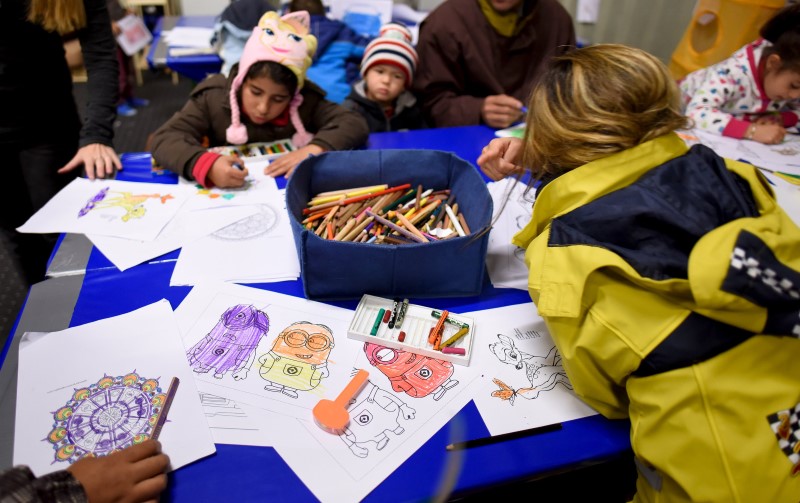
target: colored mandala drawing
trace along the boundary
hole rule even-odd
[[[158,379],[141,377],[135,371],[123,376],[112,377],[107,375],[88,387],[77,389],[64,406],[53,412],[53,428],[44,441],[50,442],[54,450],[53,464],[57,462],[72,463],[85,456],[98,457],[107,455],[132,445],[140,443],[149,438],[167,395],[160,387]]]

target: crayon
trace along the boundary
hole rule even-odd
[[[378,313],[371,330],[369,335],[375,336],[377,333],[385,312],[385,309],[381,308]]]
[[[389,221],[384,218],[377,215],[371,211],[368,211],[367,214],[375,218],[375,220],[389,227],[398,232],[404,236],[415,241],[420,242],[426,242],[421,238],[416,236],[416,235]]]
[[[464,355],[467,353],[466,352],[465,348],[455,347],[450,347],[446,346],[441,348],[441,352],[444,354],[449,354]]]
[[[383,324],[384,323],[388,323],[390,318],[391,318],[391,312],[390,310],[386,310],[382,319]]]
[[[462,328],[464,327],[469,328],[468,324],[459,322],[453,319],[454,318],[447,317],[445,321],[450,324]],[[436,310],[432,310],[432,316],[438,319],[442,316],[442,312]],[[448,313],[448,311],[444,311],[444,313]]]
[[[450,218],[451,222],[455,228],[458,235],[462,237],[466,235],[458,220],[458,219],[449,205],[445,205],[445,210]]]
[[[467,334],[469,330],[469,326],[462,326],[456,333],[444,342],[441,345],[445,347],[450,346]]]
[[[398,338],[399,343],[400,342],[404,342],[406,334],[404,331],[400,331]]]
[[[338,205],[345,205],[350,204],[368,199],[378,195],[383,195],[392,192],[408,189],[411,184],[406,184],[389,188],[384,190],[369,194],[346,198],[331,202],[318,205],[315,209],[320,209]],[[311,213],[312,209],[310,208],[305,208],[301,211],[305,215]]]
[[[400,308],[399,309],[397,318],[395,322],[395,328],[399,329],[402,325],[409,303],[409,299],[404,298]]]
[[[400,300],[398,299],[394,299],[393,304],[392,313],[388,323],[388,328],[393,329],[397,318],[398,310],[400,306]]]

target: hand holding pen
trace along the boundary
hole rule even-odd
[[[521,101],[511,96],[502,94],[489,96],[485,98],[481,108],[481,117],[484,122],[491,127],[496,128],[505,128],[520,121],[524,120],[524,114],[522,110],[525,106]]]
[[[243,161],[237,157],[228,155],[230,156],[221,156],[217,158],[208,172],[207,177],[216,186],[222,188],[235,188],[242,187],[248,174],[248,170],[244,165]]]

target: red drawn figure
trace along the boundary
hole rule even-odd
[[[329,374],[327,362],[334,343],[332,332],[327,326],[303,321],[292,324],[279,334],[271,350],[259,357],[260,368],[259,373],[267,383],[264,390],[281,393],[292,398],[298,398],[297,391],[307,391],[316,388]]]
[[[269,319],[267,315],[253,306],[240,304],[227,309],[214,327],[206,336],[187,351],[187,356],[194,373],[206,373],[214,369],[214,378],[221,379],[226,372],[232,372],[234,380],[241,380],[245,378],[255,358],[255,350],[262,337],[266,336],[269,329]]]
[[[440,400],[447,390],[457,385],[458,381],[451,378],[454,371],[452,363],[413,353],[365,342],[364,350],[370,364],[387,376],[395,392],[403,392],[414,398],[422,398],[432,394],[434,400]]]

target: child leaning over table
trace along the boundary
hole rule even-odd
[[[662,63],[647,52],[621,45],[595,45],[555,58],[530,97],[525,140],[506,138],[492,140],[477,161],[486,174],[495,180],[526,167],[540,181],[530,223],[514,237],[514,243],[526,250],[530,293],[563,358],[563,365],[577,395],[606,417],[631,420],[631,442],[639,473],[635,501],[797,502],[800,495],[800,372],[800,230],[778,205],[768,183],[754,166],[719,157],[703,144],[688,148],[673,131],[686,127],[677,86]]]
[[[353,84],[353,89],[343,103],[345,107],[355,110],[365,117],[369,126],[370,132],[383,132],[427,128],[424,117],[415,97],[410,90],[418,60],[416,51],[411,44],[412,36],[408,29],[400,24],[390,23],[381,27],[379,36],[367,45],[361,64],[361,75],[363,79]]]
[[[248,170],[236,168],[237,158],[207,151],[203,144],[206,138],[210,147],[272,141],[290,138],[297,149],[274,160],[265,169],[265,174],[272,176],[290,175],[297,165],[308,156],[328,151],[358,148],[364,144],[369,133],[365,121],[356,113],[324,99],[324,92],[304,78],[316,46],[316,40],[309,32],[309,14],[303,10],[282,16],[271,11],[264,14],[246,44],[241,58],[228,77],[219,74],[208,77],[194,89],[186,105],[154,133],[152,141],[152,154],[158,164],[206,187],[238,187],[243,185]]]
[[[685,113],[693,120],[695,127],[717,134],[739,139],[747,139],[766,144],[776,144],[782,141],[786,133],[786,128],[797,125],[800,112],[800,23],[800,2],[786,7],[775,14],[760,30],[761,38],[741,48],[729,58],[709,67],[692,72],[679,82]]]

